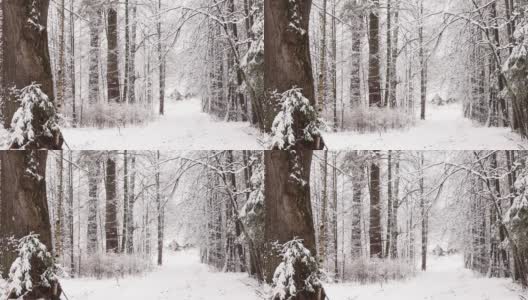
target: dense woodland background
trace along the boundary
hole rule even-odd
[[[27,152],[4,152],[2,156],[1,219],[17,221],[2,223],[2,275],[7,276],[7,268],[16,257],[9,236],[22,237],[31,232],[38,234],[70,276],[110,278],[149,272],[155,263],[162,265],[167,251],[198,248],[201,261],[222,272],[246,272],[273,287],[273,294],[289,290],[277,277],[280,263],[299,258],[292,249],[308,249],[314,264],[292,263],[296,274],[282,273],[314,300],[324,295],[324,281],[369,283],[413,277],[418,267],[426,271],[430,254],[463,254],[466,267],[489,277],[508,277],[525,287],[527,278],[526,153],[518,151],[433,152],[392,151],[313,152],[301,154],[307,159],[312,154],[311,163],[304,167],[292,161],[288,151],[210,151],[188,152],[128,151]],[[292,252],[279,256],[277,241]],[[305,288],[309,278],[317,292]]]

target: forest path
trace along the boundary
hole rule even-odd
[[[245,150],[255,150],[264,148],[259,142],[260,133],[246,122],[230,122],[216,121],[209,115],[202,112],[200,98],[177,102],[170,101],[166,102],[166,114],[158,119],[143,126],[134,126],[123,128],[98,129],[94,128],[66,128],[62,130],[68,146],[74,150],[113,150],[117,149],[140,150],[148,150],[152,149],[163,150],[209,150],[216,149]]]
[[[385,300],[395,299],[418,300],[492,300],[496,299],[505,300],[520,300],[520,288],[512,283],[510,279],[502,279],[482,277],[463,267],[463,259],[461,255],[444,257],[429,257],[428,272],[419,272],[415,278],[400,282],[392,282],[382,285],[333,284],[325,286],[330,299],[335,300]]]
[[[429,106],[425,121],[418,120],[416,125],[404,130],[391,130],[387,132],[378,133],[360,134],[353,132],[327,133],[323,136],[329,149],[380,150],[495,150],[505,150],[524,149],[528,148],[528,142],[522,140],[520,136],[514,133],[508,128],[492,128],[480,126],[468,119],[464,118],[461,103],[444,106]]]
[[[178,253],[166,251],[164,265],[152,272],[140,277],[128,277],[118,280],[114,279],[100,280],[83,278],[77,279],[62,280],[62,284],[67,295],[70,300],[98,300],[105,299],[114,300],[118,299],[137,300],[153,299],[205,300],[216,299],[223,300],[242,299],[247,300],[260,299],[255,292],[255,281],[251,279],[244,273],[224,273],[212,271],[208,266],[199,263],[199,251],[192,250]]]

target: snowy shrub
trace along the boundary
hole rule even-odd
[[[263,240],[264,233],[262,224],[264,223],[264,171],[262,163],[258,162],[255,167],[250,181],[251,185],[251,191],[249,195],[248,200],[244,205],[240,211],[240,217],[242,221],[246,226],[247,232],[251,239],[256,240]]]
[[[370,108],[362,107],[357,107],[353,109],[346,109],[343,114],[343,130],[356,131],[361,133],[384,132],[393,129],[400,129],[407,128],[415,123],[415,119],[413,115],[403,109],[395,108],[380,108],[374,107]],[[325,119],[331,119],[331,116],[325,116]]]
[[[348,281],[357,282],[363,284],[384,283],[390,280],[403,280],[414,276],[416,272],[415,268],[407,261],[403,260],[372,259],[360,258],[347,263],[345,267],[345,280]]]
[[[8,283],[1,278],[0,279],[0,299],[4,299],[6,296],[4,294],[5,291],[7,291],[8,285]]]
[[[263,6],[263,2],[258,2],[253,4],[252,13],[253,19],[255,20],[251,30],[251,40],[248,50],[241,61],[241,67],[247,72],[249,84],[253,89],[256,97],[261,97],[264,93],[264,25]],[[247,91],[247,86],[245,86],[245,87]]]
[[[302,240],[295,239],[282,245],[276,244],[275,246],[279,252],[280,256],[282,257],[282,261],[276,269],[273,277],[272,292],[272,299],[281,299],[279,300],[291,299],[302,293],[315,293],[322,285],[319,276],[319,271],[317,262],[308,249],[305,248]]]
[[[313,142],[316,138],[320,136],[320,128],[323,127],[323,123],[318,117],[317,112],[308,99],[304,96],[299,88],[294,88],[281,94],[275,93],[273,96],[279,104],[279,111],[274,120],[272,127],[271,142],[272,148],[282,150],[289,150],[299,142]],[[302,128],[302,132],[295,132],[295,126],[294,122],[296,119],[305,121],[306,126]]]
[[[91,277],[99,279],[112,278],[121,278],[125,276],[136,275],[140,275],[150,271],[153,269],[152,261],[148,258],[138,255],[130,255],[110,253],[98,253],[85,258],[81,267],[80,274],[83,277]]]
[[[87,127],[108,128],[125,127],[128,125],[140,125],[150,121],[154,120],[155,116],[154,112],[151,106],[145,105],[141,103],[133,104],[105,103],[97,103],[99,104],[87,106],[83,109],[82,122],[82,126]]]
[[[54,262],[52,255],[47,250],[46,246],[40,242],[38,235],[31,234],[19,240],[18,251],[18,256],[12,265],[9,273],[8,294],[19,297],[29,292],[38,287],[51,287],[52,283],[57,281],[57,273],[61,270]]]
[[[15,113],[11,122],[11,129],[10,142],[11,148],[22,149],[35,149],[48,148],[49,146],[58,144],[56,140],[60,134],[60,130],[58,124],[58,117],[53,104],[45,93],[41,89],[39,84],[32,84],[22,89],[13,91],[20,103],[20,107]]]

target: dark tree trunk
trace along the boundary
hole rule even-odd
[[[5,0],[0,4],[2,12],[2,34],[0,58],[1,66],[1,86],[0,93],[3,99],[2,104],[2,116],[5,128],[10,128],[12,119],[20,104],[15,94],[11,92],[11,88],[21,89],[34,83],[39,84],[42,91],[48,96],[50,101],[54,102],[54,90],[48,44],[48,32],[47,28],[49,0],[34,1],[30,0]],[[62,148],[62,136],[59,130],[52,132],[53,137],[38,141],[40,146],[47,149],[58,150]],[[48,119],[38,116],[34,116],[34,120],[41,124],[34,125],[43,125]]]
[[[106,220],[105,224],[106,242],[106,251],[110,253],[114,253],[118,251],[119,244],[118,241],[117,216],[116,181],[116,164],[115,160],[111,157],[109,157],[106,162],[106,180],[105,184],[106,196]]]
[[[275,242],[284,243],[297,238],[302,239],[305,247],[315,256],[316,252],[315,232],[313,222],[310,195],[310,170],[313,153],[312,151],[303,151],[296,154],[286,151],[268,151],[264,152],[265,186],[264,194],[265,202],[265,221],[264,238],[268,255],[265,262],[265,277],[267,282],[271,283],[274,272],[281,260],[271,245]],[[323,289],[321,288],[312,293],[305,291],[301,292],[295,297],[290,299],[321,300],[325,298]],[[291,177],[295,163],[300,167],[299,174],[304,184]],[[307,278],[308,274],[296,270],[295,281],[300,282]],[[298,285],[298,292],[304,287]]]
[[[370,222],[369,229],[370,251],[370,257],[374,257],[381,258],[382,254],[381,216],[380,201],[380,168],[378,165],[378,161],[372,161],[370,168]],[[376,151],[376,157],[373,159],[378,160],[378,154]]]
[[[369,100],[369,106],[375,106],[379,107],[382,105],[380,75],[380,58],[379,35],[379,0],[373,0],[373,6],[370,13],[369,18],[369,70],[368,74]]]
[[[51,251],[53,246],[46,191],[46,171],[47,151],[0,151],[1,176],[0,216],[2,221],[0,224],[0,248],[2,252],[0,259],[0,266],[5,269],[0,269],[0,277],[7,275],[8,269],[17,257],[15,249],[6,242],[11,237],[18,239],[33,233],[38,235],[39,240]],[[38,299],[51,300],[59,299],[56,293],[60,295],[58,283],[52,283],[52,287],[46,287],[33,281],[33,290],[23,297],[28,300]],[[39,277],[45,271],[46,265],[33,263],[30,273],[32,280]]]
[[[107,13],[108,26],[107,39],[108,43],[107,64],[107,83],[108,101],[109,103],[120,102],[120,92],[119,71],[118,66],[119,62],[118,53],[118,44],[117,21],[118,18],[116,8],[110,7]]]
[[[314,83],[309,43],[309,23],[312,0],[281,1],[265,0],[264,4],[265,24],[265,77],[264,84],[268,100],[272,92],[282,93],[296,87],[301,89],[304,96],[309,100],[311,105],[315,108]],[[263,124],[266,132],[271,132],[272,124],[277,113],[277,104],[270,101],[262,104],[265,110]],[[294,124],[295,136],[303,136],[303,131],[307,124],[308,120],[298,113],[294,118]],[[322,149],[322,140],[300,146],[304,149]]]

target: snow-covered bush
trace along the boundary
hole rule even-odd
[[[319,270],[317,261],[308,249],[304,247],[303,240],[295,239],[282,245],[276,244],[275,246],[279,252],[280,256],[282,257],[282,261],[274,272],[272,290],[272,299],[277,300],[291,299],[299,294],[308,293],[314,293],[323,286],[319,278]]]
[[[40,242],[38,235],[31,234],[19,240],[18,251],[18,256],[11,266],[9,274],[9,279],[7,289],[7,294],[19,297],[28,293],[40,287],[50,288],[52,284],[58,280],[57,275],[61,268],[55,264],[52,255],[47,249],[45,245]]]
[[[32,84],[22,89],[13,91],[20,103],[20,107],[14,115],[11,123],[10,148],[23,149],[35,149],[48,148],[52,145],[63,144],[56,139],[61,139],[60,134],[60,129],[58,125],[58,117],[53,104],[45,93],[41,89],[40,85],[36,84]]]
[[[358,107],[352,110],[346,109],[343,114],[343,130],[356,131],[361,133],[384,132],[393,129],[401,129],[410,127],[415,123],[415,119],[411,113],[402,109],[396,108],[380,108],[374,107],[370,108]],[[329,119],[331,116],[325,116],[325,119]]]
[[[302,94],[302,90],[298,88],[294,88],[281,94],[275,93],[273,96],[279,105],[279,111],[274,120],[272,126],[271,143],[273,149],[284,150],[289,150],[295,145],[300,142],[312,142],[321,135],[320,130],[323,126],[323,122],[319,118],[317,112],[308,99]],[[304,128],[296,128],[300,125],[294,123],[300,120],[305,124]]]
[[[251,31],[249,48],[241,61],[241,67],[245,70],[249,84],[255,93],[255,97],[259,98],[263,96],[264,92],[264,25],[263,6],[263,2],[257,1],[252,8],[252,14],[254,21]],[[246,91],[248,87],[244,81]]]
[[[100,253],[84,258],[80,273],[81,277],[91,277],[99,279],[110,278],[121,278],[126,276],[143,274],[152,270],[154,268],[151,260],[140,255],[130,255],[110,253]]]
[[[107,128],[124,127],[128,125],[140,125],[155,119],[155,114],[152,107],[141,103],[133,104],[103,103],[88,106],[83,109],[82,125],[80,126],[87,127]]]
[[[345,268],[345,281],[357,282],[362,284],[383,283],[392,280],[404,280],[415,276],[416,270],[408,261],[402,260],[367,259],[365,258],[361,258],[346,263]]]
[[[1,278],[0,279],[0,299],[4,299],[6,297],[4,292],[7,291],[8,285],[7,281],[6,281]]]
[[[240,217],[243,223],[245,224],[247,232],[251,239],[256,240],[263,240],[264,233],[262,224],[264,223],[264,171],[262,163],[259,160],[255,165],[251,179],[251,191],[249,195],[248,200],[240,210]]]

